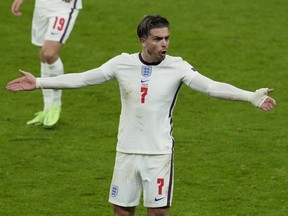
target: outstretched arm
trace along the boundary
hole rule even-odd
[[[31,73],[20,70],[20,72],[24,77],[16,79],[10,82],[6,85],[7,90],[14,91],[25,91],[34,90],[35,88],[50,89],[71,89],[80,88],[91,85],[96,85],[101,84],[109,80],[104,74],[100,68],[97,68],[81,73],[74,73],[66,74],[58,76],[45,78],[35,78]]]
[[[229,100],[233,100],[246,101],[251,102],[254,106],[259,108],[265,111],[271,111],[276,104],[276,100],[266,95],[274,90],[267,88],[258,89],[257,91],[253,92],[240,89],[232,85],[225,83],[212,80],[204,76],[199,73],[197,73],[193,78],[189,84],[190,88],[207,94],[211,96],[223,99]]]
[[[23,15],[22,14],[19,10],[21,6],[21,4],[22,4],[24,0],[14,0],[13,4],[12,2],[11,10],[12,14],[18,17],[19,16]]]

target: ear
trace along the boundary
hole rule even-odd
[[[141,45],[143,48],[146,47],[146,39],[144,38],[140,38],[139,40],[141,44]]]

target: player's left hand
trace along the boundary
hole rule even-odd
[[[259,108],[263,110],[264,111],[268,111],[272,110],[275,105],[276,105],[276,101],[272,98],[266,95],[273,92],[273,89],[266,88],[262,88],[257,90],[256,90],[252,98],[251,97],[251,102],[254,106]]]
[[[272,98],[268,96],[265,100],[260,107],[260,109],[262,109],[264,111],[271,111],[276,104],[276,101]]]
[[[261,100],[262,97],[262,100],[265,99],[258,107],[264,111],[271,111],[276,104],[276,101],[272,98],[266,95],[268,94],[274,91],[272,90],[274,89],[264,88],[258,90],[254,93],[260,98],[257,98]]]

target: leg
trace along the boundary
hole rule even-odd
[[[50,65],[54,63],[59,58],[61,47],[62,49],[62,44],[59,42],[55,41],[45,40],[41,49],[40,57],[41,61],[41,62],[46,63]]]
[[[146,157],[147,162],[142,162],[146,168],[146,172],[143,172],[143,176],[144,182],[143,180],[144,190],[144,206],[147,207],[147,216],[169,216],[169,210],[172,202],[173,188],[173,154],[171,155],[159,155],[153,156],[151,155]]]
[[[135,207],[124,207],[118,206],[113,204],[112,206],[114,211],[114,216],[134,216],[135,211]]]
[[[42,92],[43,96],[44,106],[43,111],[36,113],[36,117],[30,121],[27,122],[28,125],[32,124],[37,125],[43,124],[47,128],[53,127],[56,124],[60,117],[61,107],[61,100],[62,92],[61,90],[43,89]],[[45,40],[42,47],[40,51],[41,67],[41,77],[51,77],[60,75],[64,73],[64,69],[63,64],[59,56],[60,51],[62,44],[58,42],[54,41],[47,41]]]
[[[42,47],[40,51],[41,65],[41,77],[52,77],[64,74],[64,67],[59,55],[62,44],[58,42],[45,40]],[[44,102],[44,110],[48,110],[51,106],[53,104],[57,104],[55,105],[61,106],[61,100],[62,92],[61,90],[43,89],[42,92],[43,92]]]
[[[41,61],[41,70],[42,76],[51,77],[60,75],[64,74],[64,67],[62,62],[60,58],[60,51],[63,45],[68,38],[72,30],[76,20],[79,11],[70,9],[66,11],[60,11],[56,14],[52,14],[52,16],[46,16],[49,17],[48,26],[45,35],[40,55]],[[61,108],[61,104],[62,90],[47,90],[43,90],[44,102],[44,111],[48,110],[42,125],[46,128],[50,128],[54,126],[58,121],[60,117]],[[38,44],[36,40],[34,44]]]
[[[147,209],[148,215],[149,216],[169,216],[169,209],[171,208],[167,207],[163,207],[161,208],[149,208]]]
[[[128,154],[117,152],[116,155],[114,170],[111,185],[109,196],[109,201],[113,207],[115,216],[134,216],[135,209],[137,205],[139,205],[142,189],[141,181],[139,176],[137,172],[138,166],[141,162],[142,155],[138,155]]]
[[[45,39],[46,35],[50,35],[48,31],[51,31],[52,25],[46,10],[45,9],[35,8],[33,16],[32,27],[32,43],[37,46],[41,47],[40,51],[41,69],[41,77],[47,77],[56,76],[64,73],[64,69],[63,64],[59,56],[60,51],[62,47],[62,43],[58,42],[57,39],[53,40]],[[27,122],[28,125],[33,124],[37,125],[44,124],[47,115],[52,107],[53,104],[57,105],[52,108],[53,116],[49,118],[48,126],[53,126],[58,120],[60,115],[61,103],[61,90],[42,89],[44,104],[43,111],[37,112],[35,118]]]
[[[37,46],[41,47],[40,53],[41,65],[41,77],[51,77],[60,75],[64,73],[64,69],[63,64],[60,58],[60,51],[63,45],[67,40],[72,30],[79,12],[78,10],[72,10],[68,7],[66,11],[62,8],[58,11],[52,11],[46,8],[35,8],[34,11],[32,23],[32,43]],[[46,127],[53,127],[57,122],[60,116],[61,106],[61,102],[62,90],[53,90],[45,89],[43,91],[44,107],[43,111],[36,113],[36,117],[26,124],[42,124]]]
[[[62,44],[56,41],[45,40],[42,47],[40,54],[41,62],[41,77],[52,77],[64,74],[64,69],[63,64],[59,56],[60,51],[62,46]],[[47,128],[53,127],[58,121],[60,117],[61,107],[61,100],[62,92],[61,90],[43,89],[44,108],[44,112],[46,112],[45,117],[43,122],[43,126]]]

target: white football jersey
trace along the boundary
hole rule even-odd
[[[124,163],[129,164],[134,158],[142,161],[148,157],[146,168],[137,166],[133,168],[138,172],[141,167],[147,181],[151,175],[146,175],[147,170],[151,171],[157,169],[154,163],[163,164],[163,158],[155,157],[152,162],[147,155],[160,155],[173,153],[174,149],[174,140],[172,136],[172,115],[173,111],[181,84],[184,83],[194,90],[205,93],[211,96],[230,100],[251,101],[268,97],[262,92],[256,93],[240,89],[229,84],[212,80],[200,74],[188,63],[179,57],[174,57],[167,55],[163,61],[153,65],[148,63],[144,62],[139,53],[135,54],[130,54],[124,53],[113,58],[99,67],[80,73],[73,73],[47,78],[36,78],[36,88],[53,89],[69,89],[101,84],[113,79],[117,79],[120,89],[122,110],[121,111],[118,133],[117,151],[117,155],[109,200],[111,203],[118,204],[123,201],[122,198],[126,199],[126,204],[137,205],[139,197],[136,190],[132,191],[137,195],[128,197],[118,193],[119,185],[126,188],[129,183],[126,179],[139,180],[137,176],[130,175],[127,170],[122,169],[131,176],[126,178],[125,174],[119,176],[119,170],[126,167]],[[145,205],[155,207],[164,205],[156,195],[153,200],[144,198]],[[121,154],[119,153],[132,154],[139,154],[142,156],[133,157]],[[166,207],[168,199],[168,206],[173,195],[169,193],[166,201]],[[149,186],[145,185],[146,192],[153,188],[150,181]],[[169,168],[172,162],[166,159],[167,164]],[[141,189],[142,185],[135,184],[134,186]],[[162,183],[167,181],[161,175]],[[158,180],[154,186],[159,186]],[[131,199],[137,200],[132,204]],[[168,193],[171,188],[169,183]],[[259,106],[260,101],[255,106]],[[162,193],[159,193],[163,199]]]
[[[118,137],[117,151],[125,153],[140,154],[170,154],[174,148],[174,140],[172,136],[172,114],[181,84],[184,83],[192,89],[209,95],[218,98],[251,102],[255,96],[254,92],[243,90],[229,84],[212,80],[202,75],[197,71],[188,63],[179,57],[174,57],[167,55],[163,61],[158,64],[152,65],[144,62],[141,58],[140,54],[130,54],[124,53],[113,58],[99,67],[91,70],[80,73],[72,73],[54,77],[36,79],[36,87],[50,89],[62,89],[81,88],[86,86],[102,84],[112,79],[117,79],[120,89],[122,107],[119,126]],[[267,97],[266,94],[263,98]]]
[[[44,8],[57,9],[62,8],[66,8],[81,9],[82,7],[82,0],[71,0],[70,3],[66,3],[65,1],[61,0],[35,0],[35,7]]]
[[[140,54],[124,54],[117,56],[101,66],[100,68],[104,74],[107,80],[117,78],[120,89],[122,106],[118,136],[117,151],[125,153],[144,154],[169,154],[173,152],[174,142],[172,135],[172,114],[180,87],[182,82],[189,84],[197,72],[194,69],[190,64],[178,57],[167,56],[159,65],[150,65],[141,60]]]

